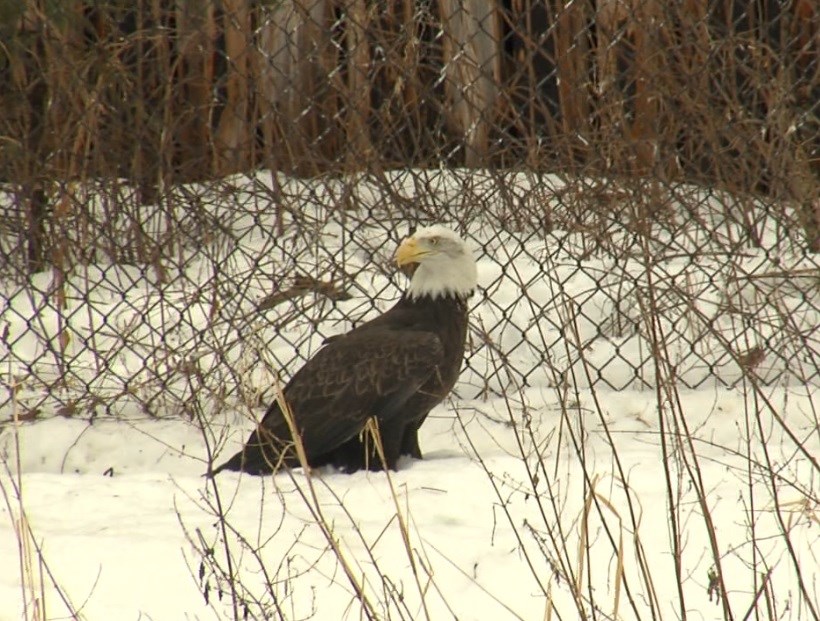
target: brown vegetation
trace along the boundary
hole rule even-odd
[[[495,3],[454,1],[381,3],[364,0],[296,0],[281,2],[162,0],[57,3],[29,0],[10,4],[0,18],[5,44],[0,65],[5,86],[0,96],[3,178],[23,185],[32,220],[38,220],[37,189],[56,180],[115,176],[138,181],[150,200],[163,185],[263,167],[298,173],[430,165],[520,166],[703,181],[741,191],[759,191],[803,202],[812,245],[819,243],[810,201],[817,189],[818,13],[810,2],[752,4],[712,1],[604,0],[574,3],[510,0]]]

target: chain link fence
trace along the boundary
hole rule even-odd
[[[652,387],[657,356],[669,358],[683,387],[730,386],[750,379],[770,386],[820,385],[820,220],[818,11],[813,2],[521,1],[221,0],[153,0],[59,3],[31,0],[2,6],[0,65],[0,419],[115,414],[186,415],[195,396],[213,408],[267,402],[276,376],[284,380],[329,337],[389,307],[405,286],[390,261],[395,244],[417,225],[444,221],[462,232],[476,248],[481,286],[474,299],[468,356],[457,394],[467,398],[535,386],[593,386],[616,391]]]

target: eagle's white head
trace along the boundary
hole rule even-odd
[[[413,299],[424,297],[435,299],[439,297],[454,296],[465,299],[474,291],[477,285],[477,268],[471,250],[462,238],[453,231],[442,225],[435,225],[418,229],[414,234],[403,241],[396,252],[395,258],[400,268],[410,268],[411,280],[407,293]]]

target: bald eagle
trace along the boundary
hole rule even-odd
[[[386,466],[394,470],[401,455],[422,458],[417,432],[430,411],[448,395],[457,380],[463,359],[468,318],[468,299],[477,285],[477,268],[471,252],[460,236],[442,225],[421,228],[401,243],[394,255],[399,268],[412,276],[409,287],[397,303],[386,312],[342,335],[331,337],[293,376],[282,392],[292,415],[291,421],[300,435],[309,466],[332,465],[345,472],[384,467],[378,453],[362,432],[368,419],[373,416],[378,425]],[[290,426],[277,399],[239,452],[212,472],[212,476],[226,469],[257,475],[270,474],[280,467],[300,466]]]

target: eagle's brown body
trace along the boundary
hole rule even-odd
[[[370,438],[363,440],[361,432],[370,416],[377,421],[387,467],[394,469],[401,454],[421,459],[417,433],[428,412],[448,395],[457,380],[463,359],[468,318],[467,298],[475,283],[475,263],[468,257],[472,271],[472,286],[439,291],[407,293],[388,311],[343,335],[332,337],[291,379],[282,391],[301,438],[308,464],[314,466],[333,465],[349,473],[363,468],[382,469],[383,463]],[[276,400],[241,450],[211,474],[226,470],[242,471],[252,474],[269,474],[281,466],[294,467],[300,465],[293,443],[291,429]]]
[[[450,298],[412,300],[403,298],[384,314],[346,334],[333,338],[293,376],[283,392],[300,432],[308,463],[314,466],[331,464],[350,472],[367,467],[381,469],[383,465],[370,440],[363,442],[360,433],[370,415],[378,421],[387,467],[394,469],[400,455],[422,458],[416,433],[430,410],[445,398],[457,380],[463,359],[467,322],[466,301]],[[299,465],[287,423],[276,400],[242,450],[217,470],[239,470],[254,474],[270,474],[278,464],[294,467]]]

